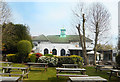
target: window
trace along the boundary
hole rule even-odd
[[[65,56],[65,50],[63,49],[61,49],[61,56]]]
[[[53,55],[57,55],[57,50],[55,49],[53,49],[52,52]]]
[[[48,54],[48,49],[44,49],[44,55],[47,54]]]

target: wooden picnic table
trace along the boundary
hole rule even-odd
[[[112,75],[113,75],[114,72],[116,76],[119,77],[119,74],[118,74],[120,71],[120,70],[115,69],[111,69],[110,71],[109,80],[110,80]]]
[[[98,70],[99,70],[106,65],[96,65],[95,70],[96,68],[96,73],[97,71]]]
[[[28,67],[14,67],[8,66],[10,67],[2,67],[3,73],[3,74],[7,73],[11,73],[13,71],[21,70],[22,72],[22,80],[24,75],[25,76],[26,74],[28,79],[28,75],[29,71],[28,72]],[[17,69],[18,70],[13,70],[13,69]],[[15,75],[17,75],[16,73]],[[1,75],[2,75],[2,74],[1,73]]]
[[[98,70],[102,71],[103,70],[109,70],[113,69],[113,66],[111,65],[97,65],[96,68],[96,72]]]
[[[78,68],[78,64],[62,64],[64,68],[69,67],[73,67]]]
[[[31,70],[31,66],[37,66],[36,68],[45,68],[45,71],[47,70],[48,67],[48,63],[32,63],[32,62],[29,62],[25,64],[28,65],[30,71]],[[39,66],[39,67],[38,67]]]
[[[11,66],[12,62],[0,62],[0,64],[6,64],[8,65],[6,66]],[[3,65],[1,65],[1,66],[2,66]]]
[[[20,77],[0,77],[0,82],[19,82]]]
[[[93,82],[97,81],[96,82],[100,81],[107,82],[107,80],[99,76],[89,76],[87,77],[69,77],[69,80],[72,82],[92,82],[95,81]]]
[[[85,75],[86,69],[82,68],[56,68],[56,75],[58,79],[58,76],[75,76],[73,77],[77,76],[80,77],[78,76],[82,77],[85,76],[85,77],[89,75]],[[66,73],[81,73],[83,75],[77,75],[73,74],[75,75],[71,74],[58,74],[63,72]]]

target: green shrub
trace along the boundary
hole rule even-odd
[[[58,65],[59,67],[63,65],[61,64],[74,64],[74,62],[71,57],[64,56],[60,56],[56,58],[58,58]]]
[[[48,56],[53,57],[53,55],[51,54],[46,54],[43,56]]]
[[[79,56],[75,55],[71,55],[73,56],[60,56],[56,57],[44,56],[39,57],[38,62],[41,63],[48,63],[49,66],[57,66],[61,67],[63,63],[64,64],[78,64],[79,66],[80,67],[81,67],[83,62],[83,58]]]
[[[120,54],[116,56],[116,62],[119,67],[120,67]]]
[[[61,56],[57,57],[58,59],[58,66],[62,66],[62,64],[77,64],[81,67],[83,62],[83,58],[81,56],[73,55],[71,56]]]
[[[7,60],[10,62],[17,62],[17,55],[15,54],[8,54],[7,56]]]
[[[27,57],[28,59],[28,54],[31,52],[32,46],[30,42],[26,40],[22,40],[18,42],[17,45],[18,55],[20,62],[22,62],[26,61]]]
[[[30,62],[35,62],[36,60],[36,56],[35,55],[31,55],[30,58]]]
[[[38,62],[41,63],[48,63],[49,66],[57,66],[58,62],[58,58],[54,57],[45,56],[41,56],[40,58],[39,56]]]
[[[73,58],[72,59],[74,62],[74,64],[77,64],[81,67],[83,64],[83,58],[80,56],[74,55],[69,56]]]

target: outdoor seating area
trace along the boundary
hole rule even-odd
[[[33,66],[32,70],[29,70],[29,68],[27,64],[26,63],[24,64],[19,64],[11,63],[11,66],[6,66],[7,61],[4,65],[4,62],[2,67],[2,73],[0,73],[1,77],[2,79],[3,77],[3,81],[8,81],[8,80],[12,82],[17,82],[21,80],[22,81],[33,80],[37,79],[35,80],[48,80],[57,81],[62,80],[64,82],[69,81],[73,82],[80,81],[86,82],[87,81],[93,81],[91,80],[103,82],[109,81],[107,82],[113,82],[119,80],[119,74],[120,70],[110,70],[109,76],[108,73],[107,75],[108,70],[104,71],[97,71],[96,73],[96,69],[93,68],[95,67],[84,67],[80,68],[79,69],[78,64],[61,64],[64,65],[64,66],[58,67],[49,67],[47,66],[47,71],[42,70],[46,68],[42,68],[40,67],[39,69],[40,64],[42,64],[42,63],[38,63],[38,66],[37,63],[30,62],[32,63],[30,64],[37,65],[38,68],[35,67],[35,69]],[[112,74],[115,73],[117,74],[117,77],[112,77],[116,74]],[[48,65],[44,63],[43,63],[44,65]],[[37,72],[37,76],[35,75]],[[47,74],[47,76],[48,77],[43,77],[46,76]],[[69,66],[67,67],[63,67],[66,66]],[[29,64],[31,63],[29,62],[28,62]],[[72,68],[70,67],[73,66]],[[99,74],[100,76],[97,75]],[[48,74],[49,74],[48,76],[47,73]],[[40,76],[42,77],[39,77]]]

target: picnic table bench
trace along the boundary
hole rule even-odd
[[[62,64],[64,68],[69,67],[78,68],[78,64]]]
[[[87,77],[89,75],[85,75],[85,73],[86,69],[82,68],[56,68],[56,75],[58,79],[58,76],[68,76],[71,77],[69,76],[76,77]],[[59,74],[63,72],[64,73],[81,73],[83,75],[71,74]]]
[[[113,68],[113,66],[109,65],[96,65],[95,70],[96,68],[96,73],[98,69],[99,70],[102,71],[105,70],[109,70]]]
[[[48,67],[48,63],[35,63],[30,62],[26,63],[27,66],[28,64],[29,70],[31,70],[31,66],[34,66],[36,68],[45,68],[45,72],[46,71]]]
[[[28,67],[12,67],[8,66],[10,67],[2,67],[3,73],[0,73],[0,75],[7,75],[11,76],[12,75],[16,75],[17,77],[17,75],[21,76],[22,80],[24,76],[27,76],[28,79],[28,72],[29,74]],[[15,71],[19,72],[17,71],[22,71],[22,74],[12,74],[10,73]],[[18,70],[13,70],[13,69],[17,69]]]
[[[96,81],[96,82],[100,81],[107,82],[107,80],[99,76],[89,76],[87,77],[69,77],[69,80],[72,82],[91,82]]]
[[[110,71],[109,80],[111,79],[111,75],[112,77],[113,75],[119,78],[120,78],[120,75],[117,73],[120,73],[120,70],[115,69],[111,69]]]
[[[0,82],[19,82],[20,77],[0,77]]]
[[[12,62],[0,62],[2,68],[2,64],[7,64],[7,66],[11,66]]]

